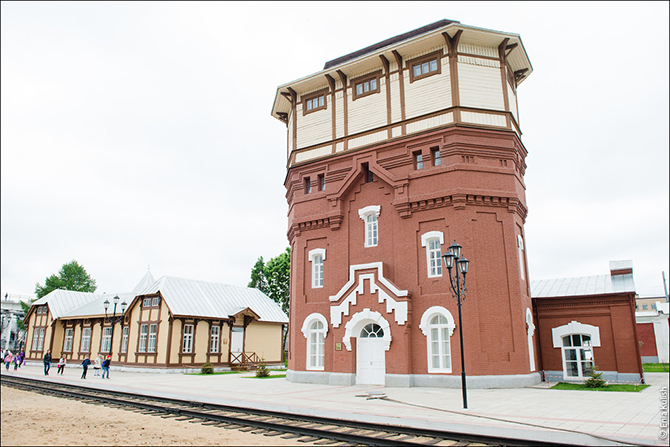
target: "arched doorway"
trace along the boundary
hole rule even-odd
[[[358,384],[385,385],[385,348],[387,343],[384,339],[384,331],[382,327],[376,323],[368,323],[362,328],[357,337],[357,360],[356,383]]]

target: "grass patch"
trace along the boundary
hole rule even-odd
[[[258,379],[266,379],[281,378],[285,378],[286,376],[286,374],[280,374],[276,375],[272,375],[263,377],[251,376],[245,377],[243,378]]]
[[[224,371],[220,372],[215,372],[211,374],[197,373],[185,373],[185,375],[197,375],[201,376],[214,375],[219,375],[234,374],[238,374],[241,372],[239,371]]]
[[[670,364],[666,363],[645,363],[644,362],[643,367],[644,372],[666,372],[666,373],[670,371]]]
[[[550,389],[563,390],[574,390],[597,391],[627,392],[638,392],[650,386],[651,385],[642,385],[620,384],[611,384],[604,387],[598,388],[590,388],[580,383],[571,383],[559,382],[554,386]]]

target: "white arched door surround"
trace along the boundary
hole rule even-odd
[[[345,336],[343,340],[347,349],[351,351],[351,338],[356,337],[356,384],[362,384],[385,385],[385,352],[390,348],[391,334],[389,323],[380,313],[365,309],[353,315],[345,325]]]
[[[385,385],[385,351],[384,347],[385,343],[383,339],[384,331],[377,323],[370,322],[362,328],[357,337],[357,359],[356,384]]]

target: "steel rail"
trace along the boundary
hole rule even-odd
[[[279,432],[362,445],[387,446],[413,446],[438,443],[442,440],[458,441],[458,445],[466,445],[472,443],[501,446],[563,446],[567,444],[514,439],[493,436],[468,434],[385,424],[378,424],[356,421],[286,413],[249,408],[192,401],[59,383],[21,377],[3,375],[1,379],[2,383],[33,391],[80,399],[92,400],[127,408],[132,407],[165,417],[182,417],[201,420],[209,425],[249,426],[254,430],[264,430],[268,432]],[[423,441],[407,439],[407,437],[423,438]],[[355,433],[365,430],[369,435]],[[340,428],[347,431],[336,431],[332,427]]]

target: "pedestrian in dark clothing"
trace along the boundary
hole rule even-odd
[[[47,350],[47,351],[43,358],[44,367],[44,371],[45,375],[49,375],[49,371],[51,366],[52,358],[50,351],[51,350]]]
[[[102,364],[102,378],[104,379],[106,375],[109,380],[109,371],[111,360],[111,355],[108,355]]]
[[[25,358],[25,353],[22,349],[19,353],[19,361],[20,359],[18,366],[20,368],[24,362]]]
[[[88,367],[91,363],[88,354],[82,363],[83,368],[83,372],[81,377],[82,379],[86,379],[86,375],[87,373]]]

